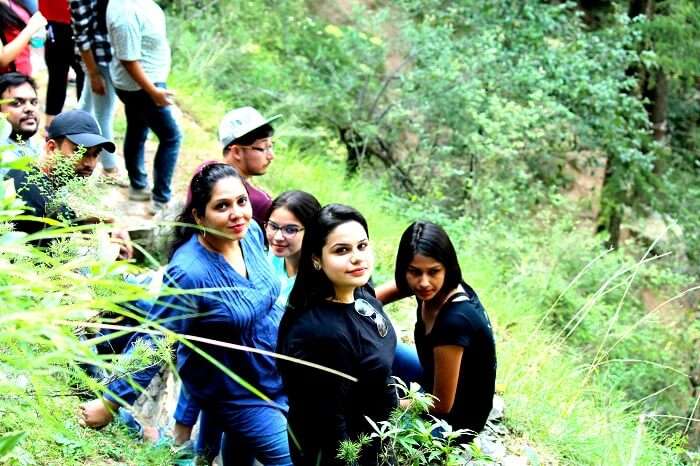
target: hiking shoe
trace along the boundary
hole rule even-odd
[[[135,201],[147,201],[151,200],[151,194],[146,188],[138,189],[131,187],[129,189],[129,199]]]
[[[152,201],[149,208],[149,213],[154,216],[162,216],[167,209],[168,205],[168,203],[161,202],[153,200]]]

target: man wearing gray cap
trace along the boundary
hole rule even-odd
[[[246,181],[246,185],[253,210],[253,217],[262,227],[272,201],[269,195],[264,191],[254,186],[250,182],[251,177],[264,175],[275,157],[274,152],[272,138],[274,130],[271,123],[282,116],[276,115],[266,118],[252,107],[243,107],[232,110],[225,115],[219,126],[219,139],[223,149],[224,162],[234,167]]]

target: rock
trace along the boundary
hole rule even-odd
[[[501,464],[503,466],[527,466],[530,464],[527,458],[522,456],[511,455],[507,455],[502,459]]]
[[[505,403],[502,397],[498,395],[494,395],[493,402],[493,406],[490,412],[488,419],[493,421],[497,421],[502,419],[504,415],[505,407]]]
[[[502,458],[504,458],[506,454],[506,448],[498,439],[494,438],[487,438],[489,437],[482,434],[477,437],[475,441],[484,455],[487,455],[497,462],[500,462]]]
[[[28,377],[22,374],[21,374],[16,377],[14,381],[14,385],[18,388],[22,389],[26,389],[30,386],[30,382]]]
[[[539,456],[535,450],[531,447],[528,445],[524,445],[522,449],[523,454],[527,457],[528,461],[528,463],[532,466],[538,466],[540,465],[540,461]]]
[[[495,423],[491,421],[487,421],[486,428],[496,435],[502,437],[508,434],[508,430],[506,426],[502,423]]]

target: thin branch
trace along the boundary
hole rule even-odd
[[[221,347],[269,356],[321,370],[338,376],[357,383],[358,379],[343,372],[314,363],[291,357],[262,349],[229,343],[198,336],[185,334],[178,334],[172,333],[178,337],[190,341],[195,341]],[[101,329],[122,330],[126,330],[157,336],[165,336],[166,332],[155,330],[139,328],[110,324],[94,323],[96,322],[59,320],[55,323],[71,326],[80,325],[93,328]]]

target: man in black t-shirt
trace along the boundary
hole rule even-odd
[[[15,193],[23,200],[27,207],[27,215],[54,220],[71,222],[77,219],[71,208],[58,198],[59,190],[73,177],[90,177],[95,168],[101,150],[115,151],[114,143],[101,136],[98,124],[90,114],[81,110],[71,110],[57,115],[47,130],[48,138],[45,145],[45,157],[38,166],[26,171],[14,169],[7,173],[6,178],[13,181]],[[47,227],[48,222],[38,220],[13,220],[15,230],[30,234],[38,232]],[[124,231],[116,231],[111,235],[122,244],[121,257],[130,257],[132,252],[128,242],[128,233]]]

